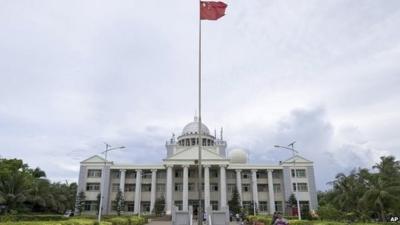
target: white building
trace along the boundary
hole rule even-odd
[[[185,126],[180,136],[176,138],[172,137],[166,144],[167,154],[162,163],[154,165],[123,165],[105,160],[99,156],[94,156],[81,162],[80,168],[78,192],[86,192],[85,213],[95,213],[97,201],[97,197],[100,192],[102,178],[106,181],[103,185],[105,192],[103,202],[103,214],[110,214],[115,213],[112,206],[119,188],[123,193],[125,201],[125,213],[147,213],[152,211],[157,198],[165,197],[165,209],[167,214],[171,213],[172,204],[186,210],[190,204],[195,210],[198,204],[197,178],[198,140],[197,136],[198,130],[198,123],[196,119]],[[226,155],[227,142],[221,137],[217,138],[215,134],[211,135],[206,125],[202,124],[202,149],[203,181],[202,185],[205,208],[209,206],[216,210],[227,205],[236,186],[239,193],[241,204],[245,207],[250,207],[253,201],[260,212],[271,213],[275,211],[286,212],[286,202],[296,187],[295,180],[298,188],[297,196],[301,204],[306,205],[311,209],[317,209],[317,197],[314,174],[313,163],[299,155],[273,165],[267,164],[248,164],[246,151],[239,149],[230,150],[229,156]],[[294,177],[294,165],[297,171],[297,178]]]

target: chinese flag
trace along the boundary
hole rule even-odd
[[[225,15],[225,10],[227,6],[228,5],[222,2],[202,1],[200,3],[200,19],[203,20],[216,20]]]

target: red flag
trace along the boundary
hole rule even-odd
[[[202,1],[200,3],[200,19],[203,20],[216,20],[225,15],[225,10],[227,6],[228,5],[222,2]]]

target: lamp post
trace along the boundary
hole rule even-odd
[[[101,183],[100,200],[99,204],[98,221],[100,225],[101,220],[102,208],[102,204],[104,196],[104,189],[105,183],[106,181],[104,177],[106,168],[107,158],[107,154],[109,151],[126,148],[125,146],[115,147],[111,148],[113,147],[107,143],[105,143],[106,147],[106,150],[101,153],[105,155],[104,167],[103,168]]]
[[[296,198],[297,203],[297,207],[298,219],[301,220],[301,212],[300,205],[298,197],[298,192],[297,175],[296,166],[296,162],[295,157],[297,153],[298,155],[298,151],[294,149],[294,146],[295,142],[293,142],[289,144],[288,147],[284,146],[276,145],[273,146],[276,148],[281,148],[286,149],[291,151],[293,155],[293,159],[294,177],[294,181],[295,187],[294,194]]]

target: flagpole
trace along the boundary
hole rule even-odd
[[[201,11],[200,9],[198,10],[199,14],[199,28],[198,49],[199,52],[198,57],[198,108],[199,112],[198,127],[198,177],[198,197],[199,201],[198,205],[198,225],[202,225],[203,216],[202,203],[202,155],[201,148],[202,144],[201,135],[201,126],[202,122],[201,111]],[[201,7],[201,0],[199,0],[199,7]]]

